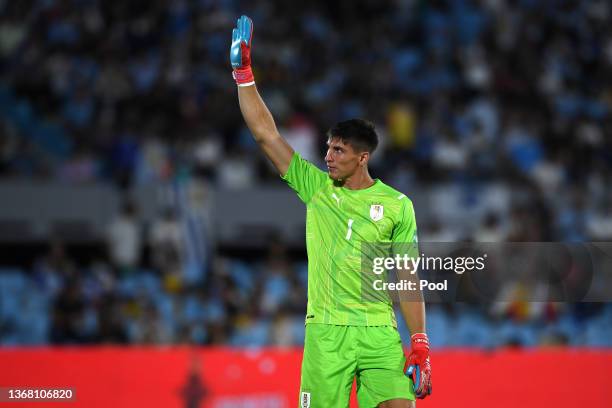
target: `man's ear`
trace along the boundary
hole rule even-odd
[[[369,158],[370,153],[366,151],[360,154],[360,166],[365,166],[368,164]]]

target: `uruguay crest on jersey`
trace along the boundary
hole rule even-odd
[[[370,216],[373,221],[378,221],[382,219],[384,213],[384,209],[383,205],[377,204],[372,204],[370,208]]]

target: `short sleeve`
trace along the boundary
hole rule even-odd
[[[393,230],[391,240],[393,244],[393,250],[394,254],[407,254],[412,257],[416,258],[419,254],[417,228],[414,209],[412,203],[408,198],[404,196],[402,205],[398,219]]]
[[[308,203],[316,192],[325,185],[328,178],[327,174],[303,158],[295,151],[286,174],[281,177],[297,194],[304,203]]]
[[[418,243],[417,233],[417,229],[414,210],[412,203],[406,196],[402,200],[403,202],[398,219],[392,233],[392,242],[399,243]]]

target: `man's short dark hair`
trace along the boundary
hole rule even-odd
[[[378,144],[378,136],[376,132],[375,127],[371,122],[363,119],[349,119],[351,120],[341,121],[327,131],[328,138],[340,138],[343,143],[351,145],[355,151],[360,152],[367,151],[370,153],[374,152]]]

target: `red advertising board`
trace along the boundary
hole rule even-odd
[[[0,403],[1,406],[138,407],[273,408],[298,406],[298,396],[301,349],[264,349],[254,350],[219,348],[204,348],[82,347],[78,348],[30,348],[0,349],[0,388],[71,388],[75,393],[73,402],[42,402]],[[608,407],[612,398],[612,351],[565,349],[519,351],[509,350],[492,352],[459,350],[438,351],[432,354],[433,374],[433,396],[419,403],[419,407],[479,406],[496,407]]]

